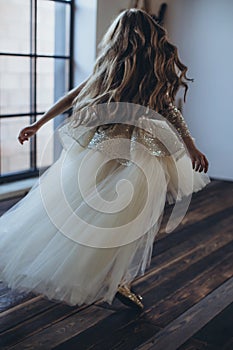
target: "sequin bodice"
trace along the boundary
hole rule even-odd
[[[118,123],[106,125],[101,125],[97,128],[88,129],[84,132],[82,132],[82,127],[73,128],[68,124],[68,132],[82,147],[99,150],[107,155],[111,159],[115,158],[121,163],[128,166],[133,153],[141,149],[148,151],[151,155],[159,157],[174,155],[178,158],[180,154],[184,154],[184,145],[180,138],[172,129],[167,122],[168,120],[175,128],[181,137],[187,136],[191,136],[186,123],[180,111],[174,106],[170,105],[168,109],[164,111],[163,115],[165,118],[161,120],[150,119],[144,115],[139,118],[136,125],[133,125]]]

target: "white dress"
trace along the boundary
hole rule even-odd
[[[82,125],[74,129],[69,121],[58,130],[63,147],[60,158],[42,175],[27,195],[0,218],[0,279],[10,287],[19,291],[31,291],[42,294],[51,300],[64,302],[70,305],[89,304],[101,299],[111,304],[116,293],[119,284],[130,283],[136,277],[144,274],[146,269],[150,265],[153,243],[159,228],[166,200],[170,203],[180,200],[201,189],[210,182],[208,175],[192,170],[191,161],[183,144],[166,121],[153,120],[143,115],[137,127],[118,123],[106,128],[88,128]],[[189,132],[181,114],[175,108],[167,115],[180,133]],[[168,144],[163,147],[164,139]]]

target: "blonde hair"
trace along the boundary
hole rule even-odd
[[[74,112],[78,112],[83,110],[87,107],[103,103],[116,102],[128,102],[146,106],[158,112],[166,108],[168,101],[167,95],[172,103],[180,86],[185,88],[184,101],[188,88],[187,81],[192,79],[186,77],[187,68],[179,59],[176,47],[168,41],[166,30],[154,21],[152,17],[143,10],[135,9],[129,9],[120,13],[109,28],[102,40],[99,46],[100,51],[94,66],[93,72],[87,80],[86,84],[77,97],[73,101]]]

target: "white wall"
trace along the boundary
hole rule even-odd
[[[169,0],[165,2],[168,4],[165,24],[168,30],[170,39],[178,46],[181,58],[189,68],[189,76],[194,78],[194,83],[190,85],[186,103],[183,110],[186,119],[193,135],[196,139],[197,146],[206,154],[210,162],[209,175],[216,178],[233,180],[233,139],[232,135],[233,127],[233,109],[232,105],[233,97],[233,66],[232,62],[233,52],[232,35],[233,37],[233,0]],[[151,2],[152,9],[157,12],[159,5],[164,1],[156,0]]]
[[[128,0],[120,0],[116,1],[112,0],[98,0],[97,13],[97,23],[96,42],[97,46],[109,26],[114,18],[119,14],[121,10],[128,8],[130,1]]]

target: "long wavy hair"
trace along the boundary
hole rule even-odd
[[[99,54],[95,63],[94,68],[84,87],[79,94],[73,101],[74,112],[78,112],[83,110],[87,107],[103,103],[114,102],[127,102],[147,106],[154,111],[159,112],[166,108],[168,101],[173,102],[180,87],[184,87],[184,102],[188,88],[187,81],[192,79],[186,77],[187,67],[179,60],[177,47],[168,41],[166,31],[163,27],[156,23],[150,15],[144,11],[139,9],[128,9],[119,14],[107,31],[99,46]]]

